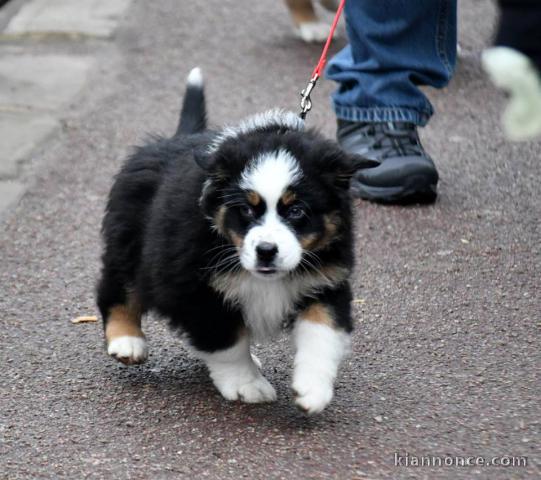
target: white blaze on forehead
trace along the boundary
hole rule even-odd
[[[303,131],[305,125],[303,120],[296,113],[285,111],[278,109],[274,109],[251,116],[242,121],[239,125],[226,127],[221,131],[209,147],[210,152],[216,151],[224,141],[231,138],[235,138],[248,133],[275,127],[277,129],[282,128],[294,131]]]
[[[261,155],[242,173],[241,184],[241,188],[256,191],[265,202],[268,210],[274,209],[282,195],[288,187],[296,183],[301,177],[301,171],[297,161],[293,155],[285,150],[282,149],[275,152],[269,152]]]
[[[303,176],[297,161],[293,155],[282,148],[281,150],[262,154],[251,163],[243,173],[240,182],[241,188],[254,191],[262,198],[266,205],[266,209],[264,214],[257,225],[252,227],[244,238],[243,247],[240,255],[241,263],[246,270],[253,271],[258,264],[257,246],[263,242],[270,242],[277,246],[278,251],[274,260],[274,266],[282,271],[290,271],[297,267],[302,258],[302,248],[292,229],[278,214],[277,207],[279,200],[288,187],[295,184]]]

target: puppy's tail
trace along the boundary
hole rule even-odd
[[[186,90],[182,106],[179,124],[175,135],[196,133],[205,130],[207,125],[204,89],[203,79],[200,67],[195,67],[190,72],[187,78],[187,83]]]

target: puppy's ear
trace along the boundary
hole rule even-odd
[[[223,159],[219,153],[214,152],[210,153],[207,150],[197,149],[193,151],[194,162],[205,172],[206,179],[204,182],[199,200],[199,204],[205,215],[210,217],[219,205],[220,191],[226,184],[229,177],[223,164]]]
[[[208,217],[212,216],[212,214],[216,207],[217,201],[217,190],[215,186],[211,180],[207,179],[204,183],[198,203],[202,210],[204,214]]]
[[[193,153],[195,163],[203,170],[205,171],[208,177],[215,181],[219,182],[225,180],[229,177],[226,158],[218,152],[214,152],[210,153],[205,150],[201,150],[195,149]]]
[[[326,175],[338,188],[348,189],[350,180],[357,170],[361,169],[377,167],[380,162],[368,159],[360,155],[347,153],[341,150],[334,152],[332,156],[326,160]]]
[[[206,171],[209,171],[215,162],[214,155],[203,149],[198,149],[196,148],[193,152],[194,160],[197,165],[202,169]]]
[[[361,169],[372,168],[379,166],[380,164],[378,161],[372,160],[357,154],[348,154],[349,160],[354,166],[354,171]]]

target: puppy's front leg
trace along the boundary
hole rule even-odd
[[[276,393],[273,387],[261,374],[258,367],[258,360],[250,354],[249,335],[243,334],[236,344],[227,349],[216,351],[212,353],[198,351],[197,355],[205,361],[214,384],[226,400],[239,400],[249,403],[269,402],[276,400]]]
[[[333,397],[334,383],[339,365],[342,359],[349,350],[350,336],[337,320],[335,311],[331,306],[323,303],[314,303],[300,313],[293,330],[293,336],[296,349],[292,387],[296,396],[295,403],[303,410],[310,414],[322,411],[329,403]]]

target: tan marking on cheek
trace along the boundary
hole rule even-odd
[[[110,309],[107,318],[105,328],[105,335],[107,342],[119,337],[126,336],[144,337],[141,327],[141,311],[139,305],[133,296],[129,296],[127,305],[116,305]]]
[[[221,205],[223,206],[220,206],[216,213],[214,217],[214,224],[218,232],[222,234],[223,236],[225,233],[225,218],[227,210],[227,206]]]
[[[318,242],[318,236],[315,234],[307,234],[309,235],[305,235],[300,238],[300,243],[303,249],[306,250],[312,250]]]
[[[229,230],[228,232],[231,239],[231,240],[236,247],[240,249],[243,245],[244,239],[239,235],[232,230]]]
[[[330,327],[334,327],[335,325],[334,319],[329,308],[321,303],[314,303],[300,313],[300,318],[303,320],[308,321],[313,323],[326,325]]]
[[[260,204],[261,203],[261,199],[258,193],[254,191],[251,191],[247,192],[247,200],[252,206],[256,206]]]
[[[284,206],[285,205],[289,205],[293,203],[296,199],[297,198],[295,193],[290,190],[288,190],[281,196],[281,200]]]
[[[324,233],[320,236],[313,234],[309,234],[301,238],[300,243],[305,250],[321,250],[337,239],[337,234],[340,221],[339,215],[336,212],[324,215],[323,219],[324,223]]]
[[[337,235],[338,229],[340,223],[340,219],[337,213],[333,212],[324,216],[324,228],[325,232],[317,246],[318,250],[324,248],[330,244],[337,239]]]
[[[325,233],[325,237],[330,239],[334,239],[338,229],[340,223],[340,219],[337,213],[335,212],[324,216]]]

